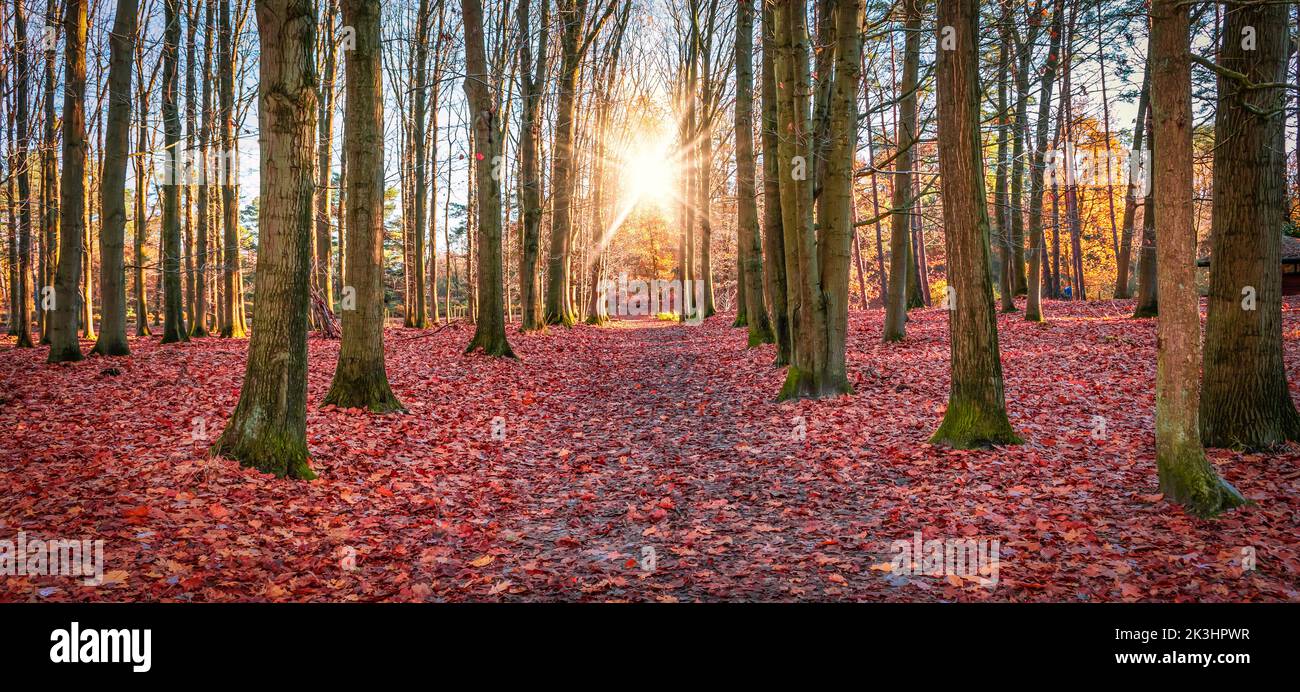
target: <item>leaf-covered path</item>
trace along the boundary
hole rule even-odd
[[[925,441],[940,421],[947,392],[947,319],[941,310],[917,311],[903,345],[881,345],[879,312],[854,314],[848,348],[855,395],[824,402],[772,403],[782,379],[771,346],[750,351],[726,314],[696,328],[646,320],[510,337],[520,362],[462,356],[469,328],[387,332],[390,380],[409,414],[385,416],[318,408],[333,371],[338,342],[311,340],[308,441],[320,479],[309,484],[277,480],[204,455],[237,400],[247,342],[211,338],[180,346],[133,338],[131,357],[46,366],[44,349],[16,350],[10,337],[0,352],[0,537],[104,539],[106,584],[93,588],[67,577],[0,577],[0,600],[1065,600],[1300,600],[1300,450],[1257,455],[1211,451],[1222,474],[1258,504],[1209,522],[1192,518],[1158,496],[1152,449],[1153,322],[1127,320],[1131,303],[1049,304],[1046,326],[1002,315],[1000,328],[1010,416],[1027,445],[964,453],[933,448]],[[993,590],[969,580],[891,573],[892,543],[918,531],[927,539],[999,539],[999,583]],[[1300,396],[1300,302],[1291,299],[1284,315],[1288,380]],[[1244,548],[1254,548],[1256,568],[1242,571]]]

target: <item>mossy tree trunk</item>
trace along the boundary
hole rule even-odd
[[[763,156],[763,195],[764,199],[762,241],[765,260],[763,264],[765,292],[772,307],[772,325],[777,348],[776,367],[788,365],[792,355],[792,337],[789,315],[782,212],[781,208],[779,155],[778,150],[775,60],[774,12],[771,3],[763,2],[762,6],[761,121]]]
[[[352,162],[347,205],[348,258],[341,309],[342,332],[339,357],[331,387],[323,402],[346,408],[363,408],[379,414],[403,409],[393,392],[386,377],[384,344],[383,259],[384,157],[382,46],[380,32],[381,0],[342,0],[343,24],[355,30],[355,46],[345,54],[345,77],[344,146]]]
[[[915,289],[908,280],[913,260],[911,250],[911,216],[916,200],[912,199],[912,171],[915,153],[914,148],[917,135],[917,87],[921,34],[921,0],[903,0],[905,43],[896,140],[897,152],[893,179],[890,244],[889,286],[885,299],[885,318],[882,339],[887,342],[901,341],[905,336],[909,292]]]
[[[846,348],[848,325],[849,277],[854,229],[854,191],[858,122],[857,96],[861,79],[863,0],[839,0],[834,5],[834,74],[828,97],[829,142],[825,151],[821,222],[817,246],[822,294],[815,298],[825,309],[825,353],[820,378],[822,395],[849,393],[852,389],[847,373]]]
[[[490,75],[484,44],[483,12],[480,0],[461,0],[465,29],[466,71],[463,87],[471,110],[475,158],[477,229],[478,233],[477,278],[478,310],[475,333],[467,349],[467,353],[480,349],[486,354],[493,356],[515,357],[506,337],[504,315],[502,256],[502,198],[500,177],[502,172],[504,133],[501,128],[499,104],[494,101],[493,87],[500,82],[500,75]]]
[[[260,197],[255,322],[240,399],[222,435],[212,449],[213,453],[237,459],[244,465],[282,477],[313,479],[305,439],[308,299],[313,211],[318,81],[315,72],[316,15],[313,0],[257,0],[256,13],[261,47],[258,113],[260,161]]]
[[[805,0],[784,0],[775,4],[778,141],[782,211],[784,224],[788,298],[793,338],[793,357],[777,400],[816,398],[850,392],[851,388],[846,378],[833,370],[828,355],[828,315],[813,215],[812,147],[810,47]]]
[[[119,0],[110,37],[109,100],[106,124],[103,172],[101,181],[100,234],[101,273],[100,284],[103,309],[99,335],[92,353],[109,356],[129,355],[126,328],[126,300],[123,250],[126,219],[125,184],[130,136],[132,71],[138,19],[138,0]]]
[[[1217,59],[1222,67],[1244,76],[1244,80],[1219,73],[1214,165],[1211,268],[1200,408],[1200,430],[1205,446],[1267,449],[1300,437],[1300,418],[1290,394],[1283,360],[1281,310],[1280,230],[1285,224],[1285,150],[1274,145],[1278,130],[1285,127],[1286,96],[1282,88],[1260,89],[1247,85],[1286,82],[1289,7],[1281,4],[1243,6],[1225,14],[1224,39]],[[1254,28],[1255,44],[1246,49],[1241,38],[1249,27]]]
[[[739,256],[738,275],[738,298],[743,309],[738,307],[737,321],[748,327],[748,345],[752,347],[764,343],[772,343],[774,338],[764,302],[762,249],[757,208],[753,138],[753,46],[754,8],[752,2],[741,2],[737,8],[735,52],[736,87],[735,124],[737,175],[737,244]]]
[[[944,181],[943,212],[949,290],[948,297],[951,369],[950,393],[946,416],[930,442],[964,448],[1019,443],[1006,414],[990,268],[989,225],[979,125],[978,40],[979,5],[977,0],[953,0],[939,4],[938,24],[941,46],[949,27],[952,48],[941,47],[937,55],[937,77],[940,173]]]
[[[179,90],[178,69],[181,27],[178,0],[164,0],[163,66],[162,85],[162,112],[164,124],[165,166],[162,190],[162,246],[164,317],[163,344],[189,340],[189,335],[184,323],[184,297],[182,291],[182,277],[180,201],[181,181],[184,176],[183,157],[180,145],[181,129],[178,104]]]
[[[57,271],[54,284],[56,304],[51,312],[49,363],[80,361],[83,357],[78,338],[80,303],[78,299],[82,261],[82,247],[85,225],[85,173],[87,153],[85,113],[87,10],[86,0],[67,0],[64,19],[65,45],[65,75],[63,97],[63,119],[62,166],[60,182],[60,222],[61,230]]]
[[[1246,502],[1233,486],[1220,479],[1204,454],[1198,427],[1200,344],[1200,326],[1197,294],[1194,284],[1196,241],[1193,229],[1193,164],[1189,32],[1188,8],[1177,0],[1154,0],[1151,13],[1150,57],[1151,61],[1153,128],[1160,145],[1154,156],[1157,233],[1158,281],[1164,304],[1157,327],[1156,420],[1156,451],[1160,488],[1167,499],[1184,505],[1189,512],[1198,516],[1211,516]]]

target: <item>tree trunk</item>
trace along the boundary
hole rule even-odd
[[[777,37],[778,143],[780,150],[782,212],[785,223],[785,242],[789,298],[793,339],[793,358],[777,400],[816,398],[852,391],[847,379],[833,369],[828,356],[828,316],[813,217],[813,181],[809,179],[813,127],[809,115],[811,89],[810,68],[810,47],[805,0],[784,0],[776,4],[775,14]]]
[[[212,453],[238,459],[242,465],[278,476],[309,480],[316,477],[309,464],[305,433],[307,377],[307,326],[311,239],[313,230],[314,166],[318,83],[315,73],[316,18],[312,0],[257,0],[256,13],[261,45],[258,112],[260,161],[260,197],[255,321],[257,328],[250,339],[245,377],[238,404],[218,442]]]
[[[1116,298],[1131,298],[1130,283],[1130,271],[1134,224],[1139,195],[1142,191],[1135,177],[1133,156],[1141,157],[1144,151],[1144,138],[1149,100],[1150,71],[1148,62],[1144,69],[1144,75],[1137,106],[1137,113],[1134,123],[1129,169],[1129,183],[1126,188],[1125,201],[1121,227],[1121,234],[1117,256],[1116,282],[1114,292]]]
[[[562,20],[563,30],[560,42],[561,52],[561,64],[558,79],[557,109],[552,157],[552,220],[544,314],[543,319],[546,324],[561,324],[567,327],[573,325],[575,317],[571,301],[571,278],[570,260],[572,228],[572,208],[576,174],[573,151],[576,83],[581,62],[582,36],[586,16],[587,0],[560,0],[558,10]]]
[[[1165,305],[1157,325],[1156,422],[1156,449],[1160,488],[1167,499],[1184,505],[1187,511],[1198,516],[1211,516],[1246,502],[1233,486],[1220,479],[1204,455],[1198,428],[1200,344],[1198,301],[1194,284],[1196,241],[1193,229],[1193,165],[1189,33],[1188,9],[1176,0],[1153,0],[1151,15],[1150,59],[1152,64],[1152,104],[1155,138],[1161,143],[1154,156],[1158,233],[1158,280]]]
[[[425,246],[427,219],[428,191],[427,151],[425,146],[427,117],[427,73],[430,13],[428,0],[418,0],[415,46],[415,65],[413,89],[411,145],[414,162],[412,192],[413,225],[410,229],[411,239],[411,261],[405,266],[414,274],[406,308],[412,312],[410,327],[425,329],[430,326],[426,301]]]
[[[126,220],[125,183],[130,138],[132,63],[137,33],[138,0],[119,0],[112,30],[110,35],[109,100],[105,137],[104,167],[101,181],[100,242],[101,266],[100,281],[103,310],[99,336],[92,353],[109,356],[129,355],[126,327],[126,305],[124,263],[124,239]]]
[[[1210,280],[1200,410],[1200,433],[1205,446],[1267,450],[1290,440],[1300,440],[1300,418],[1290,394],[1284,365],[1281,314],[1280,230],[1285,224],[1286,177],[1285,148],[1273,145],[1285,125],[1286,95],[1283,89],[1248,89],[1244,83],[1220,73],[1217,82],[1216,141],[1223,144],[1214,148],[1214,174]],[[1227,13],[1218,63],[1255,84],[1286,82],[1289,7],[1279,4],[1243,6]],[[1256,45],[1244,50],[1240,38],[1248,27],[1255,29]]]
[[[244,338],[246,334],[242,294],[238,231],[238,176],[234,130],[234,75],[235,67],[233,27],[230,12],[230,0],[220,0],[219,13],[219,49],[220,93],[221,147],[218,164],[221,181],[223,244],[223,272],[224,306],[219,336],[227,338]]]
[[[62,167],[60,185],[61,234],[58,264],[54,287],[56,304],[51,312],[49,363],[80,361],[83,357],[78,339],[79,291],[85,218],[86,125],[84,111],[86,70],[87,0],[66,0],[64,25],[65,37],[65,74],[63,98],[63,122]]]
[[[331,248],[332,244],[330,219],[332,180],[334,101],[337,66],[335,19],[338,9],[338,0],[328,0],[325,7],[324,40],[320,43],[325,53],[322,73],[320,77],[321,87],[319,114],[317,169],[317,184],[318,192],[315,204],[315,253],[313,264],[313,281],[328,309],[333,309],[334,301],[332,278]]]
[[[1012,4],[1002,3],[1000,22],[1000,38],[997,85],[997,143],[995,172],[994,213],[996,219],[999,263],[998,267],[999,291],[1002,313],[1016,312],[1014,276],[1014,247],[1011,231],[1012,208],[1008,190],[1008,168],[1006,159],[1009,147],[1008,136],[1009,127],[1008,116],[1008,73],[1010,69]]]
[[[1134,318],[1143,318],[1156,317],[1158,313],[1157,252],[1156,214],[1155,183],[1157,172],[1154,166],[1147,174],[1148,191],[1143,206],[1143,229],[1139,251],[1137,274],[1137,296],[1135,302]],[[1154,129],[1151,109],[1148,109],[1146,123],[1148,148],[1154,152],[1157,146]]]
[[[542,84],[545,74],[549,42],[550,0],[542,0],[537,43],[537,56],[532,55],[532,28],[529,14],[531,2],[518,2],[517,13],[520,36],[519,67],[521,98],[519,149],[519,185],[518,192],[522,230],[519,275],[519,292],[521,311],[521,331],[534,331],[544,329],[538,285],[540,267],[539,243],[542,217],[540,159]],[[450,300],[449,264],[446,278]]]
[[[463,86],[471,111],[474,147],[478,155],[474,157],[477,189],[478,235],[478,311],[475,334],[465,353],[481,349],[486,355],[515,357],[506,338],[504,316],[501,242],[502,236],[502,200],[500,175],[504,134],[501,128],[498,104],[494,102],[492,85],[499,82],[499,75],[490,75],[484,47],[483,12],[480,0],[461,0],[465,29],[466,73]]]
[[[346,95],[344,117],[344,147],[353,163],[347,199],[349,257],[344,285],[353,288],[354,294],[345,294],[341,303],[342,333],[339,356],[333,381],[323,403],[345,408],[362,408],[379,413],[403,409],[392,391],[386,375],[384,345],[383,232],[384,202],[384,144],[382,50],[380,26],[381,0],[342,0],[343,24],[354,29],[356,45],[346,54],[345,71]]]
[[[1012,429],[1006,413],[989,258],[989,227],[979,126],[980,118],[978,69],[979,13],[978,0],[953,0],[939,4],[940,43],[946,27],[952,27],[951,48],[937,51],[937,77],[940,171],[945,184],[942,200],[948,273],[948,294],[951,370],[950,395],[944,419],[930,441],[962,449],[1000,444],[1017,444],[1022,442]]]
[[[202,117],[199,136],[199,155],[200,177],[197,193],[197,219],[195,273],[195,314],[191,326],[191,337],[209,337],[209,313],[208,270],[210,237],[209,232],[212,222],[209,188],[211,182],[208,151],[211,138],[211,116],[212,96],[211,79],[213,54],[213,2],[205,1],[204,35],[205,39],[203,80],[202,85]]]
[[[1030,176],[1029,232],[1030,240],[1028,281],[1025,321],[1039,322],[1043,320],[1041,305],[1043,281],[1043,261],[1044,237],[1042,220],[1044,187],[1044,162],[1048,139],[1052,98],[1059,58],[1064,15],[1064,0],[1056,0],[1051,30],[1049,51],[1041,82],[1036,125],[1036,142],[1032,156]]]
[[[14,73],[14,89],[17,153],[11,161],[10,173],[16,177],[18,198],[17,265],[11,262],[14,278],[11,285],[13,311],[10,316],[11,333],[17,337],[16,347],[29,348],[33,346],[31,334],[31,314],[33,290],[31,263],[31,246],[32,206],[30,180],[30,137],[28,127],[29,60],[26,33],[26,19],[21,0],[14,0],[14,49],[12,55],[16,63]],[[11,238],[14,220],[11,215]]]
[[[909,286],[908,276],[913,262],[911,250],[911,218],[916,201],[912,197],[912,171],[915,159],[915,143],[917,136],[917,88],[921,34],[921,0],[903,0],[905,19],[905,39],[903,69],[896,134],[896,155],[891,207],[889,286],[885,300],[884,342],[901,341],[905,336],[909,290],[916,287]]]
[[[748,328],[748,346],[753,347],[763,343],[772,343],[774,338],[764,302],[762,282],[763,276],[762,248],[758,225],[753,138],[753,44],[754,12],[753,3],[741,2],[737,9],[735,50],[736,88],[735,123],[737,175],[737,250],[740,258],[738,296],[743,299],[745,324]]]
[[[775,61],[774,11],[770,3],[762,3],[762,49],[761,78],[763,169],[763,227],[764,277],[765,289],[772,306],[773,329],[777,347],[775,366],[780,367],[790,364],[792,352],[792,338],[788,307],[788,295],[780,189],[780,172],[778,146]]]
[[[162,191],[162,254],[164,285],[164,330],[162,344],[190,340],[184,322],[184,301],[181,271],[180,187],[184,172],[180,142],[181,129],[178,106],[178,71],[180,36],[179,0],[164,0],[162,109],[166,163]]]
[[[42,196],[43,256],[41,282],[42,306],[46,294],[54,289],[56,269],[59,261],[60,236],[59,227],[61,213],[59,208],[60,202],[59,179],[56,151],[56,137],[58,120],[55,109],[56,79],[56,45],[60,23],[56,21],[58,10],[58,0],[47,0],[47,20],[48,41],[45,53],[44,122],[42,153]],[[41,312],[41,344],[51,344],[53,310],[43,308]]]

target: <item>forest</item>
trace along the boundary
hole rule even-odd
[[[0,0],[0,601],[1300,601],[1300,2],[1241,0]],[[87,546],[69,573],[53,544],[66,538]]]

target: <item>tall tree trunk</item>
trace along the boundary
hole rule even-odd
[[[1148,62],[1144,68],[1144,75],[1138,101],[1130,156],[1129,179],[1126,189],[1125,200],[1118,251],[1116,257],[1116,282],[1114,292],[1116,298],[1131,298],[1130,283],[1130,273],[1134,225],[1139,196],[1143,191],[1135,177],[1135,163],[1131,157],[1142,157],[1144,150],[1144,138],[1149,100],[1150,71]]]
[[[901,341],[905,336],[909,287],[908,276],[913,260],[911,252],[911,214],[915,213],[916,200],[912,198],[912,171],[915,159],[915,144],[917,136],[917,87],[920,55],[921,27],[921,0],[903,0],[905,42],[902,81],[900,85],[899,115],[897,120],[895,169],[892,194],[889,283],[885,301],[884,341]]]
[[[260,197],[255,322],[257,326],[249,342],[247,364],[239,401],[212,453],[237,459],[242,465],[279,476],[311,480],[315,475],[309,464],[305,433],[307,377],[307,325],[311,240],[313,230],[314,166],[318,82],[315,73],[316,18],[312,0],[257,0],[256,13],[261,45],[258,112],[260,161]]]
[[[581,59],[582,37],[587,7],[587,0],[559,0],[558,9],[563,29],[560,41],[561,63],[558,78],[558,97],[552,160],[552,221],[545,301],[543,320],[547,324],[573,325],[575,317],[570,297],[571,290],[570,263],[574,182],[576,175],[573,149],[576,85]]]
[[[412,255],[406,269],[414,273],[407,308],[412,311],[411,327],[422,329],[429,328],[429,321],[425,287],[425,230],[427,226],[428,180],[426,139],[427,110],[428,38],[430,22],[429,0],[418,0],[415,48],[415,65],[413,89],[411,144],[414,162],[412,189],[413,226],[410,228]]]
[[[519,291],[521,310],[521,330],[536,331],[544,328],[538,284],[540,267],[539,243],[542,217],[540,159],[542,84],[545,75],[547,51],[549,43],[550,1],[542,0],[535,58],[532,53],[532,29],[529,11],[532,3],[520,1],[516,9],[520,35],[519,66],[521,97],[519,148],[519,183],[518,192],[522,233],[519,274]],[[446,273],[448,304],[450,300],[450,248],[448,248],[448,263]]]
[[[1042,258],[1044,246],[1043,220],[1044,164],[1050,121],[1052,93],[1055,84],[1059,58],[1064,17],[1064,0],[1056,0],[1051,30],[1049,51],[1041,82],[1036,125],[1036,141],[1032,156],[1030,176],[1029,231],[1029,271],[1025,320],[1039,322],[1043,320],[1041,301],[1043,285],[1043,266]]]
[[[238,235],[238,176],[234,130],[234,73],[235,69],[234,42],[230,0],[220,0],[219,13],[219,44],[218,69],[220,73],[220,95],[221,147],[218,164],[221,181],[223,244],[223,290],[224,308],[219,333],[222,338],[242,338],[246,336]]]
[[[979,127],[980,117],[978,67],[979,45],[979,0],[953,0],[939,3],[940,49],[937,54],[937,79],[940,171],[945,183],[942,199],[947,267],[951,371],[950,393],[946,414],[930,442],[964,448],[1022,442],[1012,429],[1006,413],[989,258],[989,228]],[[951,27],[950,47],[942,47],[944,27]]]
[[[10,164],[10,174],[16,177],[18,198],[17,265],[11,264],[14,276],[10,289],[13,296],[13,311],[10,316],[11,331],[17,338],[16,347],[28,348],[33,346],[31,334],[31,315],[33,288],[31,265],[31,249],[32,205],[30,181],[30,136],[28,126],[29,61],[26,33],[26,20],[22,0],[13,0],[14,46],[12,55],[16,63],[14,71],[14,92],[17,150]],[[11,216],[11,237],[14,220]]]
[[[1300,440],[1300,418],[1289,391],[1284,363],[1281,315],[1280,230],[1285,224],[1286,179],[1285,148],[1273,144],[1285,126],[1286,94],[1281,88],[1256,89],[1243,82],[1276,84],[1286,82],[1289,7],[1279,4],[1236,7],[1227,14],[1218,61],[1222,67],[1244,76],[1244,80],[1219,73],[1215,130],[1214,169],[1210,282],[1203,365],[1203,389],[1200,404],[1200,432],[1205,446],[1268,449],[1290,440]],[[1249,26],[1255,30],[1256,43],[1245,49],[1241,38]]]
[[[793,358],[777,400],[813,398],[848,392],[852,389],[847,379],[831,369],[828,357],[828,316],[813,217],[813,181],[808,179],[812,149],[813,124],[810,120],[810,44],[805,0],[784,0],[776,4],[775,14],[777,37],[778,141],[780,149],[782,211],[784,220],[788,286],[793,339]]]
[[[1012,46],[1010,26],[1012,19],[1012,4],[1002,1],[1000,19],[1000,38],[997,85],[997,142],[995,172],[994,211],[997,229],[999,293],[1002,313],[1016,312],[1014,277],[1014,251],[1010,223],[1012,216],[1011,202],[1008,190],[1008,168],[1006,159],[1009,147],[1008,136],[1009,127],[1008,76]]]
[[[318,192],[315,204],[315,255],[313,259],[313,282],[326,306],[332,309],[334,305],[332,278],[331,249],[332,243],[330,218],[332,181],[334,100],[337,65],[335,18],[338,11],[338,0],[328,0],[325,8],[324,39],[321,44],[325,54],[322,72],[319,116],[317,171],[317,184]]]
[[[126,222],[125,184],[130,137],[132,72],[138,20],[138,0],[119,0],[112,30],[110,35],[109,100],[105,137],[104,167],[101,183],[100,234],[101,266],[100,281],[103,310],[99,336],[92,353],[109,356],[129,355],[126,328],[126,304],[124,262],[124,238]]]
[[[792,337],[788,306],[788,294],[780,188],[780,171],[778,147],[777,98],[775,59],[774,11],[771,4],[764,2],[762,6],[761,120],[763,156],[763,240],[765,289],[772,306],[772,320],[777,348],[776,367],[790,364],[792,353]]]
[[[835,49],[834,74],[829,96],[829,141],[823,162],[825,175],[822,196],[824,214],[818,239],[821,297],[814,297],[825,306],[825,354],[821,372],[816,376],[821,394],[849,393],[852,389],[847,372],[846,353],[850,258],[854,232],[854,189],[858,117],[857,98],[861,77],[862,37],[860,29],[863,20],[864,0],[838,0],[834,6]]]
[[[499,75],[490,75],[484,45],[483,12],[480,0],[462,0],[465,31],[466,71],[463,87],[471,110],[474,146],[479,155],[475,157],[478,223],[478,311],[475,334],[465,353],[481,349],[486,355],[515,357],[506,338],[504,317],[501,243],[502,235],[501,209],[502,205],[501,182],[497,173],[500,169],[504,135],[499,118],[499,104],[494,103],[492,85],[499,83]]]
[[[1158,313],[1157,250],[1157,243],[1155,183],[1157,172],[1154,164],[1148,174],[1147,186],[1148,190],[1143,206],[1143,228],[1138,258],[1137,275],[1137,293],[1133,318],[1143,318],[1156,317]],[[1151,109],[1148,109],[1146,123],[1148,148],[1154,152],[1158,144],[1156,140]]]
[[[1158,280],[1164,304],[1157,328],[1156,419],[1156,451],[1160,488],[1166,498],[1183,505],[1192,514],[1209,517],[1246,502],[1236,489],[1219,477],[1204,455],[1198,427],[1200,344],[1198,301],[1194,284],[1196,241],[1193,229],[1193,152],[1188,9],[1177,0],[1152,0],[1150,54],[1152,65],[1152,102],[1155,138],[1161,143],[1154,156],[1158,233]]]
[[[208,192],[212,181],[208,155],[212,129],[212,90],[211,81],[213,54],[213,1],[203,0],[205,10],[204,33],[205,38],[203,79],[201,91],[202,107],[202,118],[199,136],[199,154],[200,178],[197,193],[197,226],[195,270],[196,276],[195,314],[191,326],[191,337],[209,337],[209,311],[208,272],[212,201]]]
[[[62,167],[60,185],[61,232],[58,266],[55,281],[55,305],[52,311],[48,363],[80,361],[83,357],[78,339],[79,291],[85,218],[86,125],[84,108],[86,73],[87,0],[66,0],[64,25],[65,37],[65,73],[63,99],[63,120]]]
[[[61,23],[58,19],[59,0],[48,0],[46,23],[47,37],[44,71],[45,82],[44,93],[44,127],[42,151],[42,182],[43,270],[41,276],[42,306],[45,298],[54,288],[59,257],[61,220],[59,178],[56,150],[58,120],[55,109],[56,79],[56,44]],[[42,307],[41,344],[50,344],[53,325],[54,310]],[[58,295],[50,295],[56,302]]]
[[[180,143],[181,129],[178,106],[178,70],[180,39],[180,25],[179,0],[164,0],[164,22],[162,104],[166,165],[162,190],[162,255],[164,286],[164,330],[162,344],[190,340],[184,322],[184,301],[181,268],[180,185],[184,176]]]
[[[146,85],[143,70],[143,32],[136,40],[135,59],[137,84],[136,107],[136,132],[137,152],[134,163],[136,183],[134,192],[133,247],[133,297],[137,336],[151,336],[148,318],[148,290],[145,272],[147,235],[147,195],[149,172],[147,154],[151,147],[148,124],[148,99],[152,80]]]
[[[774,338],[764,302],[762,281],[763,277],[762,247],[759,232],[755,182],[755,168],[753,138],[753,46],[754,8],[751,2],[741,2],[737,9],[735,51],[736,86],[735,123],[737,179],[737,249],[740,259],[738,297],[743,297],[745,323],[748,327],[748,345],[752,347],[764,343],[772,343]]]
[[[341,306],[342,332],[339,356],[332,384],[323,402],[345,408],[363,408],[382,413],[403,409],[390,387],[386,374],[383,336],[384,320],[383,251],[384,187],[384,146],[382,48],[380,26],[381,0],[342,0],[343,24],[355,30],[355,45],[346,53],[345,70],[346,95],[344,117],[344,147],[353,161],[347,212],[349,238],[347,248],[350,255],[344,284],[355,291],[350,303],[347,296]]]

